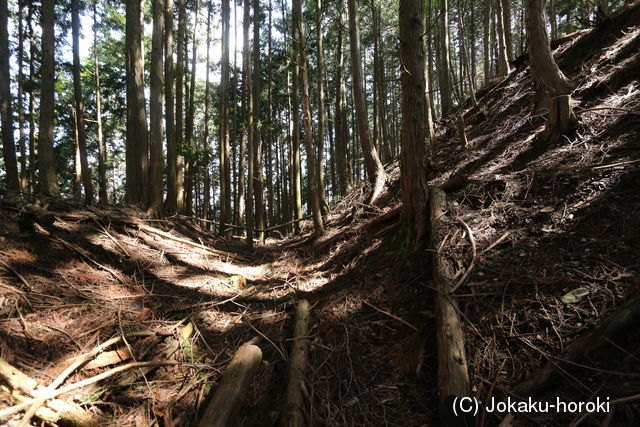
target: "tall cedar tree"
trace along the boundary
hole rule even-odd
[[[144,87],[144,69],[142,45],[143,33],[143,13],[141,0],[126,0],[126,36],[127,58],[127,121],[126,154],[126,198],[128,203],[146,203],[146,192],[148,177],[148,156],[149,146]]]
[[[231,169],[229,153],[230,149],[229,114],[229,89],[230,69],[229,65],[230,21],[230,9],[229,0],[222,0],[222,45],[221,68],[220,99],[220,123],[219,127],[220,177],[220,234],[230,234],[232,230],[225,228],[231,220]]]
[[[324,226],[320,204],[319,183],[317,171],[317,165],[314,159],[313,134],[312,127],[311,108],[309,96],[309,89],[306,52],[307,48],[304,27],[302,20],[302,0],[293,0],[292,9],[295,24],[294,31],[294,39],[298,45],[298,60],[300,71],[299,76],[303,101],[304,123],[304,136],[307,155],[308,183],[308,189],[316,237],[324,234]]]
[[[148,214],[155,218],[163,217],[163,159],[162,155],[163,139],[163,73],[164,15],[164,0],[154,0],[152,9],[153,21],[152,44],[150,75],[150,154],[148,199]]]
[[[244,70],[247,95],[246,128],[247,140],[246,138],[248,165],[246,199],[246,242],[248,247],[253,247],[254,229],[254,219],[253,182],[252,178],[254,169],[253,165],[254,161],[253,150],[254,113],[252,73],[250,59],[250,51],[251,43],[249,37],[250,15],[250,5],[249,0],[244,0],[243,24],[244,44],[243,52]]]
[[[262,129],[261,86],[261,67],[260,44],[260,0],[253,0],[253,63],[254,67],[253,76],[253,96],[254,128],[252,145],[253,147],[253,171],[250,170],[250,180],[253,184],[254,189],[255,217],[255,225],[257,229],[257,237],[263,244],[265,239],[265,220],[262,167],[262,138],[261,133]]]
[[[165,0],[165,43],[164,48],[165,58],[164,63],[165,85],[165,116],[167,155],[167,193],[165,206],[167,213],[173,214],[177,212],[177,152],[175,122],[175,110],[174,83],[173,41],[174,25],[174,0]]]
[[[76,143],[78,148],[82,180],[85,197],[84,201],[87,206],[93,204],[94,193],[91,170],[88,163],[86,132],[84,116],[84,106],[81,79],[80,48],[80,0],[71,0],[72,16],[73,61],[74,104],[76,113],[76,122],[77,136]]]
[[[38,145],[38,158],[40,183],[39,188],[40,194],[44,196],[58,196],[59,190],[56,174],[54,151],[54,113],[55,91],[55,36],[54,32],[55,22],[55,1],[43,1],[41,7],[41,26],[42,30],[41,43],[42,56],[41,69],[41,90]],[[10,167],[14,169],[15,159]],[[15,177],[17,183],[17,171]]]
[[[20,189],[15,146],[13,131],[13,118],[10,86],[9,51],[8,28],[8,13],[7,0],[0,0],[0,118],[2,122],[2,133],[3,155],[6,173],[6,186],[8,191],[14,196],[18,193]],[[55,183],[55,170],[53,177]]]
[[[421,248],[425,242],[428,220],[428,188],[426,178],[425,159],[428,142],[428,102],[426,93],[425,68],[426,62],[424,37],[425,31],[425,17],[423,0],[400,0],[399,8],[400,52],[401,61],[404,66],[401,74],[402,96],[402,123],[400,164],[403,206],[402,215],[403,222],[414,244],[414,250]]]
[[[386,182],[386,175],[375,146],[371,143],[365,99],[360,48],[359,16],[356,0],[348,0],[349,22],[349,26],[354,102],[356,110],[358,128],[358,132],[368,178],[371,185],[371,192],[367,200],[368,204],[373,205],[383,190]]]
[[[99,51],[98,38],[97,13],[97,6],[98,0],[94,0],[93,4],[94,48],[95,93],[96,113],[97,131],[98,153],[98,171],[99,193],[99,199],[100,203],[108,203],[107,179],[106,176],[107,171],[106,162],[106,148],[103,136],[102,105],[102,98],[100,82]]]

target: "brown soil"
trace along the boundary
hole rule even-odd
[[[309,422],[315,425],[437,425],[437,361],[429,253],[409,254],[396,216],[387,214],[399,205],[398,165],[390,164],[390,183],[377,208],[364,206],[367,187],[358,187],[350,196],[338,202],[327,219],[327,235],[313,241],[309,222],[300,235],[247,250],[240,238],[219,239],[184,216],[148,225],[217,250],[215,254],[142,231],[134,224],[145,216],[131,206],[80,210],[61,205],[52,209],[58,220],[47,229],[22,221],[17,211],[0,207],[0,258],[25,278],[30,290],[10,271],[0,266],[0,356],[46,386],[64,369],[66,361],[113,337],[132,331],[176,331],[189,320],[197,326],[190,343],[171,356],[183,364],[160,368],[126,388],[114,388],[115,378],[61,397],[78,402],[105,425],[194,425],[227,362],[241,343],[257,336],[265,358],[241,413],[240,425],[276,425],[283,409],[287,354],[293,325],[291,300],[304,297],[313,303],[307,387]],[[529,70],[524,66],[478,93],[479,108],[463,108],[470,148],[459,147],[454,132],[455,115],[442,121],[432,152],[430,183],[438,186],[456,173],[468,178],[467,185],[449,194],[448,221],[455,232],[446,249],[462,274],[472,261],[469,239],[458,222],[469,224],[478,250],[475,268],[455,296],[462,312],[473,395],[484,401],[508,396],[513,387],[640,293],[639,267],[640,153],[640,5],[615,15],[611,22],[557,48],[558,64],[578,86],[574,96],[581,126],[561,143],[547,146],[536,139],[546,118],[529,114],[535,97]],[[561,374],[559,381],[537,398],[588,401],[598,396],[619,399],[640,394],[640,329],[633,327]],[[614,405],[612,414],[522,414],[516,416],[513,425],[635,425],[640,419],[639,399]],[[577,288],[586,288],[590,295],[576,304],[564,304],[560,297]],[[477,425],[497,425],[506,415],[482,413]],[[137,338],[129,340],[135,355],[151,347],[149,340]],[[76,371],[66,382],[71,383],[109,369]],[[0,390],[0,410],[12,404],[10,396]],[[241,289],[230,278],[238,274],[248,279]]]

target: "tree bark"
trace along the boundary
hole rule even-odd
[[[211,148],[209,143],[210,91],[210,55],[211,33],[211,20],[213,4],[211,0],[209,0],[207,8],[206,45],[206,56],[205,65],[206,69],[205,86],[205,108],[203,120],[204,124],[203,144],[204,162],[203,168],[204,170],[204,200],[202,214],[202,219],[206,220],[210,220],[211,181],[210,170]],[[220,125],[221,136],[228,125],[228,121],[224,119],[221,110],[220,115],[221,124]],[[224,199],[221,192],[220,206],[222,207],[224,203]],[[205,222],[205,227],[208,231],[210,227],[210,222]],[[228,222],[228,218],[224,221],[221,214],[221,224]],[[224,66],[224,51],[221,59]],[[221,81],[221,91],[223,91],[222,87],[224,78]],[[220,163],[222,163],[222,154],[220,157]],[[223,177],[221,173],[220,179],[221,183]],[[228,108],[227,101],[224,108]],[[228,52],[227,54],[227,65],[228,63]],[[227,75],[227,86],[228,84],[228,73]],[[221,225],[221,229],[225,226]],[[223,138],[220,138],[221,143]]]
[[[503,4],[502,0],[495,0],[496,12],[496,19],[497,25],[496,29],[498,42],[498,75],[505,76],[510,73],[510,69],[506,43],[504,16],[502,4]]]
[[[314,151],[311,109],[310,103],[306,51],[307,49],[304,25],[302,21],[302,0],[293,0],[292,6],[292,10],[294,26],[294,39],[298,45],[298,60],[300,71],[300,81],[303,101],[304,123],[304,136],[307,155],[308,183],[308,187],[315,232],[315,236],[318,237],[324,234],[324,226],[321,209],[319,182],[317,171],[317,164],[314,159]]]
[[[23,20],[24,0],[18,0],[18,54],[18,74],[17,81],[18,91],[17,95],[18,97],[17,104],[18,112],[19,134],[20,164],[20,192],[27,192],[28,184],[27,153],[26,148],[26,139],[24,127],[25,118],[24,103],[24,73],[23,69],[24,53],[24,24]]]
[[[262,147],[262,106],[261,72],[260,35],[260,0],[253,0],[253,67],[254,65],[253,77],[254,129],[252,142],[254,159],[253,164],[253,169],[250,175],[254,189],[255,215],[255,225],[257,230],[265,230],[265,218],[263,182]],[[258,231],[257,236],[258,240],[263,244],[265,240],[265,231]]]
[[[292,176],[292,187],[293,219],[298,220],[302,219],[302,196],[301,173],[300,146],[300,102],[299,98],[300,92],[299,81],[300,67],[297,58],[299,58],[299,46],[297,38],[297,29],[296,15],[292,13],[292,43],[291,56],[294,58],[291,62],[292,66],[292,81],[293,79],[291,100],[292,104],[292,136],[291,140],[292,150],[292,164],[291,168]],[[296,234],[300,232],[300,222],[294,222],[294,231]]]
[[[35,177],[36,157],[35,130],[35,91],[32,85],[29,88],[29,163],[28,180],[30,192],[34,194],[36,187]],[[35,44],[36,38],[33,26],[34,7],[32,2],[29,2],[27,21],[29,32],[29,43],[30,47],[29,60],[29,81],[35,81],[35,74],[36,48]]]
[[[0,0],[0,116],[2,123],[2,134],[3,154],[6,177],[6,188],[11,197],[17,197],[20,190],[20,184],[13,131],[13,121],[12,104],[10,84],[10,70],[9,63],[10,57],[8,33],[8,8],[6,0]],[[55,181],[55,171],[54,173],[54,183]]]
[[[126,198],[128,203],[146,203],[145,191],[148,179],[148,134],[144,87],[144,67],[142,43],[143,39],[142,21],[143,15],[141,0],[127,0],[126,7],[126,35],[127,57],[127,128],[126,151]]]
[[[402,89],[402,145],[400,165],[403,207],[402,220],[408,232],[409,241],[413,241],[413,247],[415,252],[424,246],[428,220],[428,190],[425,163],[426,149],[430,141],[427,126],[429,118],[425,69],[426,63],[424,38],[425,34],[425,17],[423,0],[401,0],[399,7],[400,45],[400,54],[403,67],[401,75]]]
[[[173,59],[174,27],[174,0],[165,0],[165,43],[164,47],[165,51],[164,71],[165,75],[165,114],[167,149],[167,184],[166,209],[167,213],[173,214],[178,212],[177,205],[177,164],[176,123],[175,103],[177,97],[174,93],[174,64]],[[180,50],[179,43],[178,50]]]
[[[304,399],[304,375],[307,365],[310,306],[306,300],[302,300],[297,303],[296,310],[296,317],[292,342],[286,393],[286,410],[284,414],[282,425],[288,427],[300,427],[311,424],[305,420]]]
[[[374,205],[384,188],[386,180],[386,175],[375,147],[371,142],[369,134],[368,118],[365,103],[365,97],[363,83],[360,47],[360,39],[359,20],[356,0],[348,0],[349,20],[349,27],[353,83],[354,101],[357,113],[358,132],[368,178],[371,186],[371,192],[367,200],[367,204]]]
[[[328,214],[329,208],[326,198],[325,187],[324,158],[325,124],[325,105],[324,84],[323,80],[324,76],[323,32],[322,23],[323,9],[322,0],[317,0],[316,9],[316,33],[317,43],[316,47],[317,61],[317,70],[318,112],[318,133],[317,156],[318,186],[318,194],[320,201],[321,210],[324,215]]]
[[[440,43],[439,50],[440,54],[439,75],[439,81],[442,116],[446,116],[451,113],[453,106],[451,94],[452,89],[450,80],[451,78],[450,61],[448,5],[448,0],[441,0],[440,7]]]
[[[351,176],[347,154],[347,145],[348,137],[347,132],[346,101],[344,75],[344,49],[343,36],[344,32],[343,11],[343,0],[337,0],[337,27],[336,77],[335,116],[334,123],[335,129],[336,161],[339,195],[344,196],[351,190]]]
[[[230,149],[229,124],[229,78],[230,74],[229,59],[229,51],[230,9],[229,0],[222,0],[222,45],[221,68],[220,101],[220,124],[219,128],[220,172],[220,222],[221,224],[219,232],[222,235],[231,235],[231,229],[225,230],[223,225],[231,221],[231,171],[229,153]]]
[[[184,187],[183,184],[184,168],[183,145],[184,90],[185,56],[186,6],[185,4],[186,0],[178,0],[178,15],[176,68],[176,85],[175,92],[176,96],[175,121],[175,136],[176,154],[175,159],[170,159],[174,162],[172,166],[176,171],[176,180],[175,184],[176,200],[176,209],[181,214],[185,213]]]
[[[93,4],[94,42],[94,60],[95,82],[95,93],[96,111],[97,131],[98,153],[98,172],[99,194],[99,201],[104,204],[108,203],[108,192],[106,159],[106,148],[103,136],[102,105],[102,100],[100,80],[99,51],[97,29],[97,6],[98,0],[94,0]]]
[[[253,151],[254,116],[253,79],[250,58],[251,43],[249,38],[250,18],[250,0],[244,0],[243,32],[244,34],[244,48],[243,52],[246,84],[247,112],[246,131],[247,158],[248,160],[246,200],[246,243],[249,248],[253,248],[254,238],[254,203],[253,192],[254,188],[253,183],[254,158]]]
[[[195,171],[193,169],[193,142],[195,109],[195,84],[198,41],[199,5],[199,0],[195,1],[195,17],[192,35],[192,52],[190,78],[186,118],[185,133],[185,149],[187,153],[185,163],[185,213],[189,216],[193,215],[193,187]]]
[[[41,89],[38,150],[38,159],[40,174],[39,193],[44,196],[58,196],[59,190],[56,174],[54,151],[54,120],[55,86],[55,1],[44,1],[41,6],[41,22],[42,34],[41,49],[42,53],[41,72]],[[15,148],[11,142],[13,156],[9,152],[9,157],[5,155],[7,168],[11,170],[8,175],[11,175],[11,188],[17,188],[17,166],[15,160]],[[11,118],[3,118],[3,123],[11,124],[11,132],[13,132]],[[8,55],[2,57],[8,60]],[[2,111],[9,111],[8,107]],[[13,141],[13,135],[11,135],[11,141]],[[3,71],[2,74],[9,75]]]
[[[544,0],[527,0],[527,37],[529,50],[529,61],[539,99],[541,90],[551,95],[550,113],[543,136],[543,140],[550,141],[558,139],[561,135],[573,129],[577,123],[577,119],[572,110],[570,93],[575,88],[575,84],[570,81],[559,69],[554,59],[550,48],[545,25],[545,19]]]
[[[164,137],[163,132],[163,71],[164,17],[165,9],[164,0],[154,0],[152,9],[153,21],[152,46],[150,76],[150,163],[148,192],[149,196],[147,210],[150,216],[160,219],[163,215],[163,163],[162,150]]]
[[[505,38],[505,44],[507,55],[509,61],[514,61],[513,44],[511,14],[511,9],[510,0],[501,0],[502,4],[503,20],[503,27]]]

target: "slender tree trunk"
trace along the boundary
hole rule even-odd
[[[222,235],[230,235],[233,229],[225,229],[225,224],[231,223],[231,168],[229,154],[230,149],[229,132],[229,78],[230,74],[229,65],[229,49],[230,9],[229,0],[222,0],[222,45],[221,68],[220,103],[220,124],[219,128],[220,172],[220,228],[219,233]]]
[[[465,41],[466,37],[464,21],[463,6],[460,1],[458,5],[459,13],[458,25],[460,33],[461,42],[460,49],[460,58],[463,71],[462,79],[467,79],[469,89],[469,93],[473,106],[478,106],[475,94],[475,85],[470,71],[469,58]],[[433,139],[433,133],[430,131],[430,139]],[[473,50],[470,56],[474,55]]]
[[[317,0],[316,11],[317,65],[317,79],[318,101],[318,142],[317,146],[318,154],[317,159],[318,181],[318,195],[320,200],[320,204],[323,215],[327,214],[329,210],[328,204],[326,199],[325,186],[324,160],[325,120],[325,100],[323,79],[324,75],[323,33],[322,22],[322,17],[323,11],[322,0]]]
[[[491,7],[491,0],[484,1],[483,16],[483,63],[484,85],[488,84],[491,77],[491,40],[490,36],[491,28],[491,18],[492,14]]]
[[[141,0],[127,0],[126,7],[126,35],[127,57],[127,129],[126,152],[126,198],[128,203],[146,203],[146,192],[148,177],[148,160],[149,142],[144,87],[144,65],[142,44],[143,36],[142,24],[143,18]]]
[[[12,104],[10,84],[10,70],[9,63],[10,57],[8,33],[8,8],[6,0],[0,0],[0,118],[2,122],[2,137],[4,165],[6,174],[6,187],[9,194],[13,197],[17,197],[20,191],[20,183],[18,171],[13,130],[13,121]],[[55,170],[53,173],[53,181],[55,184]],[[51,157],[53,157],[52,148],[51,146]],[[43,28],[43,33],[48,29]],[[50,120],[53,121],[53,115]]]
[[[97,18],[97,0],[93,1],[94,49],[95,94],[96,110],[97,131],[98,153],[98,172],[99,194],[99,201],[104,204],[108,204],[108,189],[106,159],[106,148],[103,136],[102,105],[101,87],[100,80],[99,53]]]
[[[425,73],[424,68],[426,64],[424,36],[425,30],[423,0],[400,0],[399,14],[400,34],[400,50],[401,60],[404,65],[401,76],[402,88],[402,145],[400,163],[403,207],[402,218],[416,251],[426,243],[428,216],[428,190],[425,164],[426,148],[429,143],[427,125],[427,105]]]
[[[348,137],[347,132],[346,101],[344,71],[344,47],[343,36],[344,32],[343,11],[343,0],[337,0],[337,27],[336,77],[335,116],[334,122],[335,128],[336,142],[336,161],[339,195],[344,196],[351,190],[351,180],[350,165],[347,158],[347,145]]]
[[[40,174],[40,181],[39,192],[44,196],[58,196],[59,190],[56,175],[54,151],[54,113],[55,91],[55,1],[44,1],[41,7],[41,20],[42,36],[41,49],[42,53],[41,72],[41,91],[38,146],[38,159]],[[5,162],[8,172],[8,189],[18,189],[18,182],[17,167],[15,157],[15,147],[11,142],[11,153],[5,153]],[[11,139],[8,134],[3,141],[13,141],[12,119],[7,115],[2,121],[11,131]],[[7,103],[7,107],[3,109],[3,114],[10,112],[9,99],[6,93],[2,104]],[[8,55],[0,54],[2,61],[8,60]],[[8,78],[9,74],[7,69],[1,72]],[[2,132],[6,132],[5,125]],[[3,29],[7,27],[0,24]]]
[[[272,0],[269,0],[268,11],[268,78],[267,76],[268,84],[268,119],[270,124],[267,135],[267,158],[266,162],[267,172],[267,188],[268,208],[267,223],[269,227],[275,224],[274,195],[273,159],[274,127],[276,120],[273,109],[273,87],[272,44]]]
[[[551,31],[551,39],[555,39],[559,37],[557,20],[556,7],[557,1],[555,0],[551,0],[550,3],[550,12],[549,16]]]
[[[167,213],[172,214],[177,212],[177,156],[176,133],[175,118],[176,120],[175,105],[176,98],[174,95],[174,67],[173,54],[174,32],[174,0],[165,0],[165,59],[164,63],[165,83],[165,116],[167,148],[167,185],[166,208]],[[180,50],[179,43],[178,50]]]
[[[84,105],[82,97],[81,70],[79,47],[80,29],[80,0],[71,0],[72,18],[73,59],[73,68],[74,102],[76,114],[77,144],[80,156],[80,164],[85,197],[84,204],[89,205],[93,204],[94,192],[91,173],[88,162],[87,153],[86,133],[84,117]]]
[[[184,89],[185,61],[186,4],[186,0],[177,0],[178,7],[177,50],[176,65],[175,96],[176,100],[175,111],[175,146],[176,152],[175,159],[171,158],[173,164],[171,167],[175,168],[176,174],[175,180],[176,208],[179,213],[185,214],[184,188],[183,184],[184,168],[183,145]]]
[[[164,135],[163,122],[163,78],[164,68],[163,64],[164,22],[165,7],[164,0],[154,0],[152,9],[153,21],[152,46],[150,76],[150,156],[148,212],[153,218],[161,218],[163,214],[163,162],[162,151]]]
[[[511,18],[511,8],[509,0],[501,0],[502,4],[503,27],[504,31],[505,39],[505,45],[508,61],[514,61],[513,48],[512,25]]]
[[[292,134],[292,195],[294,219],[299,220],[302,218],[302,197],[301,174],[300,145],[300,105],[299,96],[300,92],[299,81],[300,68],[299,61],[299,52],[298,33],[296,29],[298,26],[296,14],[292,12],[292,47],[291,52],[293,69],[292,74],[293,85],[292,86],[292,119],[293,123]],[[294,230],[296,234],[300,232],[300,223],[297,221],[294,225]]]
[[[35,101],[36,93],[32,84],[29,88],[29,168],[28,175],[29,189],[31,193],[35,193],[36,185],[35,177],[36,157],[35,130]],[[34,7],[32,2],[29,2],[28,10],[27,23],[29,31],[29,43],[30,47],[29,60],[29,81],[35,81],[35,72],[36,50],[35,44],[36,38],[33,26]]]
[[[80,149],[79,145],[78,128],[76,108],[74,106],[71,113],[74,147],[74,165],[73,188],[73,195],[77,200],[81,199],[82,195],[82,180],[81,157]]]
[[[246,139],[248,164],[247,179],[246,218],[246,228],[247,232],[246,241],[249,248],[253,248],[254,238],[254,217],[253,180],[254,162],[253,147],[254,117],[254,107],[252,73],[250,59],[250,53],[251,43],[249,39],[250,13],[250,5],[249,0],[244,0],[243,32],[244,34],[244,47],[243,51],[245,75],[245,84],[247,103],[247,120],[246,127],[247,141]]]
[[[294,24],[293,33],[294,41],[298,47],[298,56],[297,56],[300,72],[299,76],[302,95],[304,118],[304,136],[307,155],[308,183],[308,189],[316,238],[324,234],[324,226],[321,209],[319,189],[319,182],[317,172],[317,165],[314,160],[313,132],[312,127],[311,107],[310,103],[306,51],[307,47],[304,26],[302,19],[302,0],[293,0],[292,7],[293,20]]]
[[[496,19],[497,25],[496,30],[498,42],[498,75],[505,76],[510,73],[510,69],[506,43],[504,16],[502,5],[502,0],[495,0],[496,12]]]
[[[197,35],[199,18],[199,0],[196,0],[195,9],[195,20],[193,28],[192,53],[189,92],[185,131],[185,146],[187,153],[185,164],[186,189],[185,206],[185,213],[190,217],[193,213],[193,190],[194,174],[192,170],[193,166],[193,139],[194,127],[195,105],[195,82],[197,57],[198,39]]]
[[[237,213],[237,217],[236,222],[239,226],[243,225],[245,217],[245,177],[248,128],[247,120],[249,116],[248,109],[248,103],[250,95],[249,39],[249,16],[245,6],[245,15],[243,19],[243,38],[242,73],[243,77],[242,84],[242,112],[244,116],[240,137],[239,150],[237,192],[238,201],[236,209]]]
[[[360,59],[360,46],[359,21],[356,0],[348,0],[349,18],[349,26],[354,97],[355,105],[357,112],[358,131],[368,177],[371,185],[371,193],[368,199],[368,204],[374,204],[384,188],[386,180],[386,174],[378,156],[377,150],[370,140],[367,112],[365,105],[365,98],[363,85],[362,66]]]
[[[24,32],[23,11],[24,9],[23,0],[18,0],[18,61],[18,97],[17,104],[18,112],[19,134],[20,164],[20,192],[27,192],[28,182],[27,158],[26,149],[26,138],[24,126],[25,122],[24,100],[24,75],[23,71],[24,51]]]
[[[210,214],[209,209],[211,197],[211,178],[209,170],[210,166],[210,161],[209,126],[209,120],[210,104],[209,100],[210,94],[210,57],[211,29],[212,1],[209,0],[207,10],[206,45],[206,59],[205,63],[206,69],[205,76],[205,109],[203,118],[204,122],[203,148],[204,156],[204,198],[202,218],[206,220],[210,220]],[[221,122],[220,129],[226,129],[228,121],[224,120],[225,115],[220,110],[220,116]],[[225,220],[221,217],[221,230],[224,229]],[[205,229],[210,230],[210,222],[205,222]],[[221,192],[221,207],[223,206],[224,200]],[[222,87],[225,82],[221,81],[221,92],[225,90]],[[223,107],[228,108],[227,101]],[[227,53],[227,68],[228,66],[228,51]],[[228,85],[228,73],[226,85]],[[222,164],[222,154],[220,158]]]
[[[448,0],[441,0],[440,19],[440,44],[439,48],[440,54],[440,64],[439,81],[441,101],[442,116],[446,116],[452,111],[453,105],[451,94],[452,89],[450,80],[451,78],[450,61],[449,34]]]
[[[261,87],[261,66],[260,43],[260,0],[253,0],[253,64],[254,68],[253,75],[254,128],[253,137],[253,157],[254,155],[253,170],[251,175],[253,183],[255,202],[255,225],[258,230],[257,237],[260,242],[264,244],[265,238],[265,218],[262,163],[262,125],[261,96],[262,92]]]

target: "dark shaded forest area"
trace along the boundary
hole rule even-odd
[[[3,156],[0,162],[0,425],[269,426],[273,425],[630,426],[640,423],[640,218],[640,2],[596,0],[369,0],[256,0],[243,2],[192,0],[0,0],[0,125]]]

